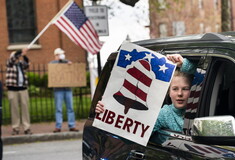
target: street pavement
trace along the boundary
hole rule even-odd
[[[55,127],[55,122],[51,122],[45,123],[46,122],[40,123],[32,123],[31,126],[31,131],[34,133],[31,135],[25,135],[22,128],[20,131],[20,134],[18,135],[11,135],[12,130],[11,125],[3,125],[1,129],[2,129],[2,137],[3,145],[13,144],[26,143],[41,141],[45,141],[60,140],[69,139],[82,138],[83,129],[85,122],[85,120],[79,120],[77,121],[76,122],[76,128],[79,129],[79,132],[70,132],[67,126],[67,122],[65,122],[63,123],[61,132],[57,133],[53,133],[53,131]]]
[[[8,145],[4,145],[3,150],[3,160],[81,160],[83,159],[82,152],[82,139],[69,139],[67,140],[51,141],[41,142],[31,143],[27,143]]]

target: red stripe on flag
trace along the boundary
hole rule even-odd
[[[80,43],[78,43],[76,39],[73,35],[74,34],[71,34],[67,28],[59,21],[59,20],[58,18],[57,23],[55,23],[56,26],[63,31],[61,28],[64,28],[62,29],[66,30],[67,34],[69,34],[69,35],[72,39],[77,45],[80,45]]]
[[[198,105],[198,101],[197,103],[191,103],[187,104],[187,110],[190,110],[188,109],[192,110],[197,109]]]
[[[89,27],[94,37],[98,39],[98,35],[95,31],[95,29],[91,23],[89,19],[87,22],[87,24]]]
[[[95,43],[99,45],[98,46],[102,47],[100,46],[102,46],[98,40],[98,35],[94,32],[95,30],[92,25],[91,25],[89,20],[88,19],[84,25],[85,26],[89,29],[90,35]]]
[[[89,30],[88,28],[88,32],[85,26],[84,28],[85,23],[80,29],[81,30],[84,32],[81,32],[84,37],[88,43],[92,46],[92,49],[93,47],[95,51],[98,51],[99,50],[98,47],[93,40],[93,37],[92,39],[90,32],[89,34]]]
[[[60,27],[67,31],[66,33],[69,34],[68,36],[72,37],[72,41],[73,39],[75,43],[83,48],[87,49],[92,53],[93,51],[89,49],[89,48],[86,43],[73,29],[66,21],[67,20],[64,20],[61,16],[61,22],[62,20],[65,24],[66,23],[67,26],[63,25],[60,21],[60,19],[57,20],[58,23],[56,23],[56,27],[57,25],[60,29]],[[74,33],[71,33],[69,29],[73,30]],[[79,39],[75,38],[74,35],[75,34]],[[79,40],[83,42],[81,44],[79,41]]]
[[[66,24],[74,33],[79,39],[78,40],[80,39],[81,40],[86,44],[84,47],[85,48],[90,52],[94,54],[96,52],[93,47],[92,44],[91,46],[87,38],[85,37],[83,32],[79,30],[74,30],[73,28],[67,21],[64,17],[61,17],[61,18]],[[79,32],[82,36],[82,37],[78,35]],[[71,32],[70,34],[72,34]]]

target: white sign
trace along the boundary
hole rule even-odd
[[[94,126],[140,144],[146,146],[151,135],[152,131],[166,94],[176,66],[164,56],[158,53],[131,43],[123,43],[121,47],[116,60],[108,83],[102,99],[105,108],[105,112],[101,114],[97,114],[93,123]]]
[[[86,15],[89,19],[93,25],[99,36],[107,36],[109,35],[108,20],[107,8],[106,6],[102,6],[99,5],[95,6],[86,6],[85,9],[85,13]]]

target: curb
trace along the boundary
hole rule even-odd
[[[81,139],[83,134],[83,132],[81,131],[77,132],[67,132],[55,133],[39,134],[25,135],[19,136],[3,137],[2,139],[3,145],[17,144],[28,143],[36,142],[47,141],[61,140],[70,139]]]

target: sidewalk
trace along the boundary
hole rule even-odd
[[[31,126],[31,131],[34,133],[31,135],[26,135],[23,133],[23,129],[20,130],[20,134],[18,135],[11,135],[12,130],[11,125],[3,125],[2,128],[2,137],[3,145],[12,144],[22,143],[26,143],[40,141],[45,141],[60,140],[67,139],[82,138],[83,128],[84,125],[86,120],[78,120],[80,121],[76,121],[76,128],[79,129],[79,132],[70,132],[68,131],[67,122],[64,122],[62,126],[62,131],[59,133],[53,133],[53,131],[55,127],[55,122],[51,122],[45,123],[46,122],[40,123],[32,123]]]

